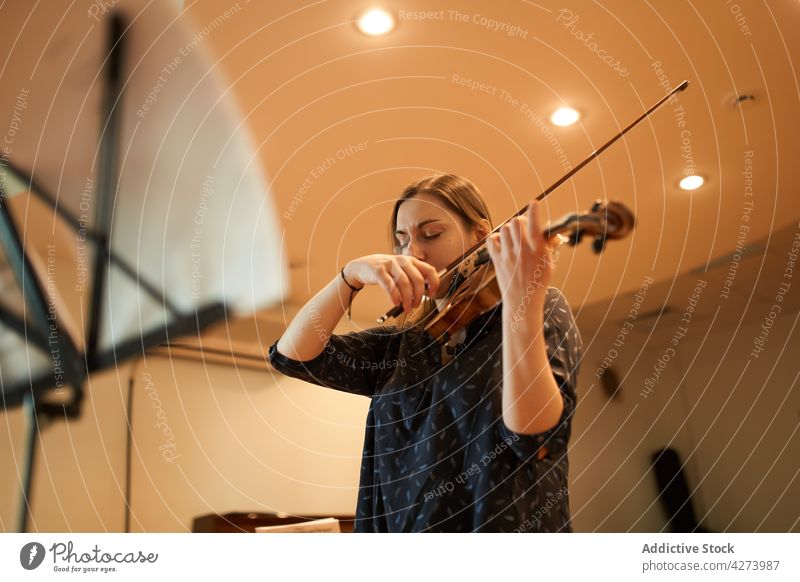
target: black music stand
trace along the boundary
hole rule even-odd
[[[121,15],[109,17],[108,56],[104,69],[103,93],[97,188],[95,194],[97,202],[94,228],[86,231],[86,240],[96,247],[91,293],[91,304],[85,350],[82,354],[70,336],[59,324],[59,317],[48,316],[48,305],[43,282],[32,267],[32,263],[7,204],[7,193],[0,181],[0,243],[14,277],[23,294],[23,317],[0,305],[0,322],[17,335],[32,349],[58,354],[58,364],[15,385],[2,386],[2,408],[24,406],[27,423],[26,454],[22,474],[22,503],[19,518],[19,532],[26,532],[30,512],[30,495],[37,440],[45,420],[76,418],[80,415],[85,381],[90,374],[143,354],[149,348],[164,344],[172,337],[196,333],[211,324],[224,318],[228,310],[224,303],[214,302],[183,313],[143,275],[110,249],[110,231],[119,175],[120,128],[122,107],[125,24]],[[113,265],[169,312],[173,319],[169,325],[103,350],[97,346],[108,266]],[[25,185],[27,191],[51,207],[55,214],[77,232],[84,224],[38,182],[35,176],[28,175],[9,160],[4,160],[2,171],[17,182]],[[53,399],[52,387],[62,384],[71,389],[70,397]]]

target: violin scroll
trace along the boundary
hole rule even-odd
[[[557,234],[563,234],[568,236],[568,243],[572,246],[576,246],[586,235],[595,237],[592,247],[597,255],[604,250],[606,241],[625,238],[633,229],[636,222],[634,214],[622,203],[614,201],[604,203],[600,200],[596,200],[592,206],[590,211],[586,213],[568,215],[545,229],[545,237],[549,238]]]

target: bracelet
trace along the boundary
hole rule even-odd
[[[346,279],[344,275],[344,268],[343,266],[340,272],[342,278],[347,285],[351,290],[348,304],[347,309],[347,314],[348,320],[352,320],[351,316],[351,312],[353,296],[356,292],[360,291],[363,287],[359,288],[352,286]]]
[[[344,273],[344,267],[342,267],[341,272],[341,274],[342,278],[347,285],[354,291],[358,291],[364,288],[363,287],[363,286],[359,288],[355,287],[352,286],[346,279]]]

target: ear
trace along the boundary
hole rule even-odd
[[[475,226],[475,231],[477,235],[479,240],[480,240],[488,236],[491,231],[491,225],[487,219],[482,219],[479,224]]]

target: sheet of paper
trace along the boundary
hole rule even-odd
[[[256,533],[341,533],[339,520],[334,518],[325,518],[321,519],[298,523],[284,525],[256,527]]]

